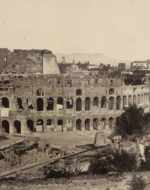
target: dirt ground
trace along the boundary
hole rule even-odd
[[[52,179],[48,181],[35,181],[34,184],[31,184],[18,182],[15,184],[10,184],[6,186],[4,183],[0,185],[0,189],[3,190],[127,190],[129,187],[128,182],[130,181],[132,174],[128,174],[121,177],[99,177],[95,176],[91,177],[87,177],[81,176],[83,177],[73,179],[65,180],[67,179],[62,179],[54,180]],[[149,187],[146,188],[149,189]]]

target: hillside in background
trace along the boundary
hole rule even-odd
[[[75,53],[69,54],[57,53],[53,53],[56,55],[58,63],[59,62],[63,61],[62,60],[63,55],[65,57],[65,61],[69,63],[72,63],[74,58],[75,62],[76,63],[80,62],[79,61],[83,63],[89,61],[90,64],[99,65],[100,63],[109,64],[115,66],[119,65],[118,64],[118,63],[123,62],[127,63],[128,66],[130,62],[131,61],[126,61],[116,60],[107,56],[103,54],[98,53],[94,54],[86,53]]]

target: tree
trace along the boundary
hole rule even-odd
[[[120,117],[117,121],[116,124],[116,133],[122,136],[123,137],[127,136],[125,135],[130,135],[134,134],[135,131],[142,131],[144,129],[145,123],[145,119],[144,115],[145,116],[143,108],[138,108],[136,107],[138,106],[134,105],[132,106],[131,106],[125,110],[125,111]]]

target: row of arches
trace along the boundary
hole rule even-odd
[[[39,96],[44,96],[44,91],[42,89],[38,89],[36,92],[36,95]],[[82,94],[82,90],[81,89],[77,89],[76,92],[76,96],[81,96]],[[114,88],[110,88],[108,91],[108,92],[110,95],[115,93],[115,89]],[[140,89],[136,87],[134,88],[133,89],[133,93],[134,93],[138,92],[136,91],[139,90],[143,91],[144,87],[143,87]]]
[[[149,101],[149,93],[145,94],[139,95],[141,94],[130,96],[132,95],[127,96],[123,96],[123,98],[120,97],[122,96],[117,96],[115,99],[113,96],[111,97],[107,100],[106,96],[101,97],[101,101],[98,97],[94,97],[91,101],[91,98],[90,97],[86,97],[85,100],[85,104],[84,108],[86,112],[87,111],[91,109],[91,105],[96,108],[106,108],[107,106],[107,101],[109,110],[113,110],[115,108],[119,111],[122,107],[123,104],[123,108],[128,105],[136,104],[138,105]],[[59,110],[64,109],[64,107],[65,106],[66,109],[73,109],[73,98],[71,97],[67,98],[64,106],[64,101],[65,100],[61,97],[59,97],[57,98],[56,109]],[[52,110],[54,110],[54,99],[51,97],[46,100],[46,109],[47,111]],[[44,102],[43,98],[37,98],[36,102],[37,106],[37,111],[43,111],[44,109]],[[84,100],[79,97],[76,100],[76,111],[82,111],[83,101]],[[7,108],[9,108],[9,100],[7,97],[3,97],[2,100],[2,107]],[[17,104],[19,109],[23,109],[23,105],[22,100],[19,96],[17,99]],[[28,100],[27,103],[28,105]],[[116,107],[115,105],[116,103]]]
[[[82,126],[85,130],[90,130],[91,124],[94,130],[98,130],[99,124],[102,130],[105,130],[107,125],[109,129],[112,129],[115,121],[112,117],[110,117],[107,122],[106,118],[102,118],[99,122],[99,119],[98,118],[90,119],[88,118],[84,120],[80,119],[76,119],[75,124],[75,129],[78,130],[82,130]],[[44,120],[40,119],[39,118],[36,122],[36,128],[34,125],[34,121],[30,119],[26,121],[28,131],[33,132],[44,132]],[[54,125],[54,124],[53,120],[49,119],[46,121],[47,127],[47,128],[53,126],[52,130],[55,128],[58,130],[56,131],[63,131],[64,129],[64,127],[66,127],[67,125],[65,122],[65,124],[66,126],[65,126],[64,126],[64,122],[63,119],[58,119],[55,127]],[[22,128],[21,130],[22,125],[20,121],[19,120],[15,120],[13,124],[14,124],[14,133],[18,133],[21,134],[22,132]],[[9,121],[5,120],[3,120],[2,123],[2,132],[5,133],[10,133],[10,125]],[[71,123],[70,124],[70,130],[73,130],[73,120],[71,120],[71,119],[66,122]]]

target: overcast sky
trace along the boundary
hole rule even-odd
[[[0,0],[0,47],[6,47],[12,49],[16,48],[27,49],[35,48],[38,49],[49,49],[54,52],[65,53],[81,52],[82,53],[102,53],[118,60],[137,60],[150,59],[150,0]]]

